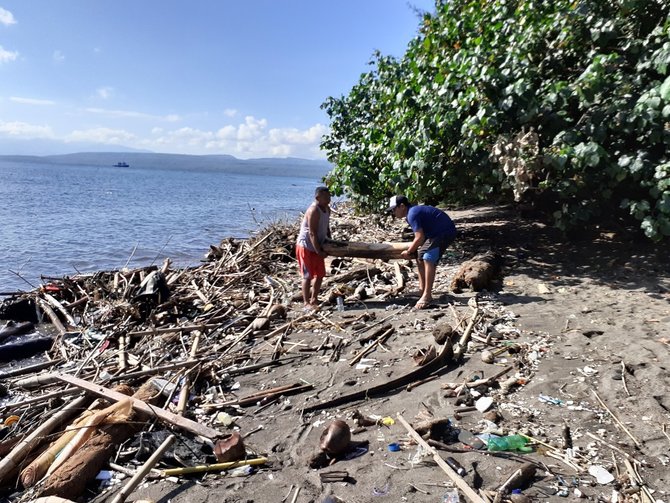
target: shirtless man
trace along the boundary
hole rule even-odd
[[[296,244],[296,256],[300,273],[302,278],[302,291],[305,308],[318,309],[318,297],[323,279],[326,273],[324,259],[328,254],[323,250],[322,245],[330,236],[330,229],[329,224],[331,195],[328,188],[323,185],[315,189],[315,200],[308,208],[302,221]]]

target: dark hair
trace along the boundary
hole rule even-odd
[[[326,192],[326,193],[330,193],[328,187],[324,186],[320,186],[315,189],[315,196],[317,196],[321,193]]]

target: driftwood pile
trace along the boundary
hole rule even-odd
[[[0,488],[15,501],[30,501],[47,494],[74,499],[97,486],[92,480],[104,470],[123,475],[124,481],[109,484],[116,503],[124,501],[143,480],[229,470],[249,471],[274,460],[269,446],[254,447],[250,431],[232,431],[236,419],[250,410],[255,417],[270,416],[292,396],[296,423],[335,408],[384,396],[399,389],[411,390],[462,366],[464,355],[487,366],[508,355],[514,362],[489,376],[442,382],[441,387],[462,414],[478,410],[493,424],[499,420],[494,403],[533,378],[539,356],[550,341],[521,342],[511,314],[486,295],[473,296],[467,306],[449,305],[435,314],[434,345],[417,350],[409,359],[408,371],[377,379],[346,394],[333,388],[334,372],[324,371],[323,382],[291,381],[263,385],[251,393],[239,383],[267,369],[312,360],[320,364],[367,368],[374,352],[377,370],[382,364],[393,365],[395,355],[385,349],[401,343],[404,330],[393,323],[412,304],[396,305],[393,297],[404,290],[411,273],[410,262],[333,258],[322,289],[322,310],[303,311],[293,248],[297,226],[276,224],[249,241],[227,240],[212,248],[201,266],[173,270],[169,261],[158,266],[49,279],[36,291],[13,295],[0,306],[0,316],[41,326],[46,321],[55,327],[48,347],[30,361],[4,367],[0,372],[4,400],[0,404],[0,416],[4,421],[0,443]],[[536,460],[527,461],[497,488],[476,490],[465,481],[456,461],[445,462],[436,449],[460,452],[449,444],[455,442],[472,449],[482,449],[483,442],[463,428],[455,440],[454,423],[427,410],[410,425],[400,413],[394,418],[367,417],[356,410],[350,417],[333,418],[322,434],[316,455],[304,459],[304,465],[320,469],[351,457],[351,449],[363,449],[367,442],[353,441],[352,435],[396,421],[407,431],[401,447],[421,446],[469,501],[504,501],[513,490],[531,484],[539,466],[549,478],[561,478]],[[351,216],[334,220],[334,237],[340,241],[377,242],[389,241],[388,227]],[[589,470],[588,462],[566,446],[542,445],[544,452],[580,474]],[[322,483],[351,480],[347,471],[322,472]],[[335,307],[340,296],[351,314],[338,313]],[[434,290],[447,291],[447,279],[439,276]],[[368,309],[371,302],[386,306],[381,315]],[[296,340],[292,335],[306,332],[320,336]],[[526,434],[533,446],[542,443]]]
[[[15,294],[0,306],[0,318],[15,320],[4,330],[7,338],[18,333],[12,325],[32,328],[45,322],[53,324],[52,335],[25,336],[20,345],[38,356],[0,371],[6,398],[0,408],[1,417],[20,417],[0,442],[0,486],[27,499],[46,494],[76,498],[111,458],[119,459],[120,446],[142,430],[168,427],[175,435],[195,438],[210,454],[193,460],[194,466],[222,460],[220,445],[232,437],[216,428],[220,410],[271,403],[280,397],[305,392],[313,386],[297,383],[239,397],[233,392],[234,377],[307,357],[316,349],[285,344],[287,335],[298,326],[304,330],[330,323],[321,312],[302,312],[287,318],[291,300],[300,297],[293,248],[297,226],[276,224],[249,241],[228,239],[210,249],[202,266],[172,270],[169,260],[158,266],[49,279],[37,290]],[[402,290],[409,270],[405,266],[341,260],[322,287],[326,305],[340,295],[350,302],[372,297],[385,298]],[[74,456],[59,455],[57,468],[53,458],[65,446]],[[6,359],[30,355],[13,349]],[[250,457],[253,449],[234,460],[241,467],[240,458]],[[320,349],[334,346],[325,340]],[[122,414],[112,411],[122,404]]]

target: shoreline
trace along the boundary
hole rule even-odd
[[[399,293],[394,264],[357,259],[334,259],[321,297],[325,302],[335,288],[346,297],[342,313],[326,302],[318,313],[306,314],[291,299],[300,288],[291,253],[296,225],[278,226],[250,241],[223,240],[219,258],[191,269],[164,271],[170,297],[149,303],[136,292],[123,296],[140,285],[140,274],[98,273],[96,288],[118,284],[107,296],[91,294],[84,316],[100,316],[87,330],[99,329],[108,345],[83,367],[81,377],[95,383],[108,374],[118,381],[141,370],[142,363],[155,368],[186,361],[195,346],[195,371],[163,370],[158,375],[171,381],[188,375],[193,388],[184,415],[224,433],[229,416],[244,437],[248,452],[268,457],[269,462],[240,479],[224,472],[144,483],[130,497],[191,501],[276,501],[279,494],[292,497],[300,486],[297,501],[321,501],[329,495],[343,501],[437,501],[453,483],[440,467],[416,461],[418,450],[402,426],[398,414],[413,425],[450,418],[453,428],[476,435],[491,421],[503,433],[524,433],[536,440],[533,453],[502,457],[469,449],[442,431],[440,442],[454,451],[440,451],[442,457],[452,456],[467,470],[463,480],[474,490],[496,490],[521,461],[540,467],[521,493],[545,501],[565,501],[562,492],[591,501],[633,487],[624,461],[632,462],[658,499],[665,499],[670,483],[663,467],[670,444],[662,428],[670,419],[663,392],[670,384],[668,343],[663,337],[670,325],[668,262],[646,245],[631,257],[631,244],[604,235],[591,242],[563,243],[545,226],[519,219],[496,208],[484,207],[450,212],[462,232],[446,262],[439,266],[435,289],[437,308],[420,311],[409,310],[416,298],[416,272],[404,260],[397,263],[407,284]],[[416,354],[425,356],[432,345],[438,355],[444,347],[433,339],[436,327],[448,324],[461,336],[472,318],[474,301],[482,319],[471,324],[473,337],[462,360],[454,360],[426,376],[378,394],[330,406],[324,404],[395,381],[417,370]],[[452,293],[448,285],[460,263],[493,245],[505,258],[504,272],[496,291]],[[318,470],[308,467],[318,450],[320,432],[332,419],[342,419],[353,429],[362,429],[351,438],[368,445],[366,451]],[[334,239],[374,242],[398,240],[403,227],[379,217],[355,217],[345,214],[333,219]],[[79,366],[100,341],[82,339],[77,349],[65,341],[58,351]],[[38,424],[68,401],[53,399],[47,405],[37,403],[19,430]],[[365,338],[388,324],[393,333],[356,363],[349,364],[369,343]],[[222,405],[282,386],[307,386],[295,392],[282,391],[259,403]],[[499,354],[492,366],[480,360],[484,349],[517,345],[519,352]],[[491,377],[512,366],[505,375],[473,388],[479,395],[454,391],[465,382]],[[393,418],[394,425],[357,426],[355,410],[367,417]],[[619,477],[617,482],[599,484],[589,470],[593,465]],[[564,425],[570,426],[575,450],[571,459],[561,445]],[[123,486],[120,480],[111,490],[88,492],[87,501],[103,501]],[[321,473],[346,470],[350,482],[323,482]],[[489,409],[460,412],[484,397],[493,401]],[[200,445],[189,433],[173,428],[181,444]],[[15,377],[2,381],[26,399],[40,394],[18,390]],[[286,319],[269,311],[276,304],[285,306]],[[200,465],[205,458],[187,458],[180,449],[182,462]],[[132,321],[133,309],[146,315],[146,322]],[[147,380],[145,375],[126,380],[136,386]],[[140,459],[128,458],[123,466],[131,470]],[[613,415],[625,425],[640,447],[619,426]],[[362,271],[356,279],[337,281],[355,271]],[[579,469],[546,454],[559,454]],[[176,463],[171,450],[163,461]],[[78,300],[58,299],[66,307]],[[388,450],[390,443],[401,446],[398,452]],[[49,384],[42,394],[60,389]],[[360,284],[369,291],[360,299]]]

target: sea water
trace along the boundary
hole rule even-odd
[[[310,204],[322,173],[293,176],[225,173],[211,170],[146,168],[42,164],[38,162],[0,161],[0,293],[32,289],[41,283],[41,276],[61,276],[127,267],[142,267],[161,263],[168,256],[175,266],[197,265],[211,244],[219,244],[225,237],[246,238],[272,223],[294,220]]]

